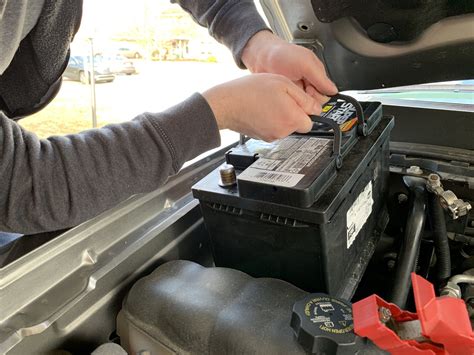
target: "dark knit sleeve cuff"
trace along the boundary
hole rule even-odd
[[[157,130],[169,148],[171,156],[173,160],[173,167],[176,172],[187,161],[192,159],[201,154],[220,145],[220,135],[218,126],[212,110],[207,102],[201,94],[196,93],[181,103],[170,108],[160,114],[157,120],[153,114],[145,114]]]

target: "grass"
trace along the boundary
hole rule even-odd
[[[151,62],[137,61],[136,64],[139,74],[130,76],[117,76],[114,82],[96,84],[97,112],[98,127],[113,123],[125,122],[144,112],[160,112],[182,101],[195,92],[201,92],[210,87],[246,74],[231,63],[171,62]],[[46,138],[50,136],[73,134],[92,128],[91,101],[91,95],[90,86],[73,81],[64,80],[60,91],[57,96],[45,109],[34,115],[25,118],[19,121],[22,127],[37,134],[41,138]]]
[[[56,135],[64,135],[76,133],[92,128],[92,117],[90,105],[89,86],[78,83],[66,82],[62,84],[68,87],[65,91],[64,86],[56,98],[43,110],[31,116],[25,118],[19,121],[20,125],[27,130],[35,133],[41,138],[45,138]],[[111,123],[100,119],[102,115],[99,109],[98,116],[98,127]]]

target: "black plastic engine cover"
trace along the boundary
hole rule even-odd
[[[132,288],[123,306],[123,318],[119,323],[118,330],[123,344],[129,353],[136,353],[141,350],[150,350],[152,354],[167,353],[162,349],[169,349],[168,353],[189,354],[306,354],[294,337],[290,323],[294,301],[304,298],[307,293],[284,281],[273,279],[255,279],[244,273],[236,270],[223,268],[205,268],[190,261],[172,261],[161,266],[150,275],[138,281]],[[128,329],[130,324],[135,328],[148,334],[150,343],[135,340],[138,336]]]
[[[306,354],[305,350],[298,343],[290,325],[294,303],[306,298],[308,294],[300,289],[282,280],[266,278],[257,279],[237,270],[224,268],[206,268],[189,261],[171,261],[161,266],[148,276],[135,283],[124,302],[122,311],[119,316],[117,329],[123,346],[131,355],[147,351],[153,354],[214,354],[218,355],[231,354]],[[385,353],[360,337],[360,354],[381,354]],[[315,353],[321,354],[326,353],[320,349],[315,349]]]

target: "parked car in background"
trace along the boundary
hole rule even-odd
[[[129,75],[136,74],[137,72],[136,68],[132,61],[120,54],[103,54],[98,57],[103,61],[109,66],[110,70],[113,74],[124,74]]]
[[[70,57],[68,64],[64,73],[63,77],[73,80],[79,81],[83,83],[89,83],[91,75],[91,63],[90,56],[74,55]],[[115,80],[115,76],[111,70],[107,62],[99,57],[95,57],[94,62],[94,77],[96,83],[103,82],[112,82]]]
[[[118,50],[120,54],[129,59],[139,59],[143,57],[143,56],[138,49],[129,47],[119,47]]]

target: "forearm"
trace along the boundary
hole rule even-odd
[[[62,137],[52,137],[46,140],[40,140],[33,134],[23,130],[20,126],[0,114],[0,204],[0,230],[27,233],[34,233],[59,229],[74,226],[94,216],[136,193],[152,191],[164,183],[169,176],[175,174],[186,161],[209,149],[218,146],[220,140],[217,125],[212,112],[206,101],[199,95],[195,95],[184,102],[160,114],[142,114],[132,121]]]
[[[225,45],[232,51],[234,58],[239,67],[246,68],[241,58],[243,50],[250,38],[258,32],[267,28],[263,20],[258,13],[253,0],[172,0],[173,3],[177,3],[185,10],[190,13],[197,23],[209,29],[209,32],[216,40]]]

